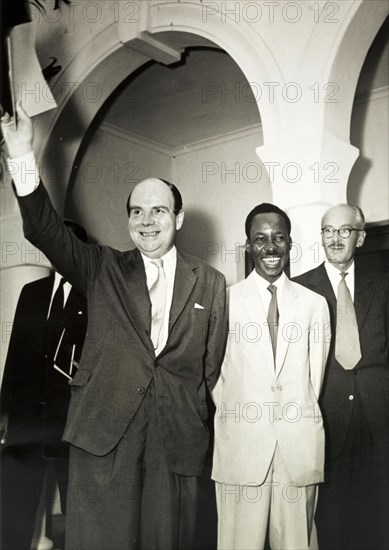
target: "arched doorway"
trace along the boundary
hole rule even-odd
[[[263,143],[262,130],[254,91],[237,65],[227,53],[211,44],[186,48],[181,61],[168,67],[154,62],[143,65],[129,77],[107,100],[95,118],[79,149],[66,197],[65,215],[81,219],[97,241],[122,249],[130,247],[125,206],[126,197],[137,182],[147,177],[158,176],[176,183],[183,195],[186,220],[178,238],[178,244],[183,250],[207,261],[225,273],[230,284],[244,276],[244,221],[247,214],[258,202],[271,200],[271,189],[266,169],[256,155],[256,148]],[[184,41],[196,42],[196,37],[180,33],[172,33],[173,40],[179,45]]]

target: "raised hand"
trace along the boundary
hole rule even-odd
[[[6,113],[1,117],[1,128],[7,148],[9,157],[13,158],[24,155],[32,151],[33,135],[33,130],[32,121],[24,110],[19,101],[16,103],[17,123],[16,125],[13,117]]]

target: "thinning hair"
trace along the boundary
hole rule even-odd
[[[181,194],[177,187],[172,183],[168,181],[161,178],[155,178],[162,182],[169,187],[173,197],[173,211],[176,216],[182,209],[183,207],[183,202]],[[130,205],[130,201],[132,194],[132,190],[127,200],[126,206],[128,215],[130,218],[130,211],[131,213]]]
[[[359,228],[364,231],[365,225],[365,219],[364,214],[362,210],[359,206],[352,205],[350,204],[342,203],[331,207],[324,213],[321,220],[321,224],[323,225],[323,221],[328,212],[333,209],[339,207],[348,208],[346,209],[352,210],[355,216],[356,224],[361,227]]]
[[[285,212],[275,205],[268,203],[261,203],[251,210],[246,219],[245,226],[245,230],[247,239],[250,239],[250,235],[253,219],[259,214],[275,213],[281,216],[285,222],[289,236],[291,232],[291,221],[289,217]]]

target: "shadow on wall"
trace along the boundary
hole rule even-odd
[[[372,167],[373,163],[368,157],[359,156],[354,165],[351,172],[349,180],[352,184],[352,188],[347,190],[348,202],[358,205],[361,203],[361,196],[363,188],[369,173]],[[365,119],[366,112],[364,116]]]
[[[177,235],[177,247],[184,252],[206,261],[215,267],[217,266],[209,252],[216,247],[218,241],[215,220],[203,212],[199,209],[189,209],[185,211],[185,218],[183,226]]]
[[[377,134],[380,130],[376,128],[368,133],[375,117],[378,121],[385,113],[377,114],[373,109],[371,94],[375,89],[379,90],[381,86],[387,86],[387,78],[382,76],[382,69],[388,54],[388,42],[389,18],[387,17],[376,36],[370,48],[361,71],[355,95],[352,115],[350,136],[352,144],[360,149],[360,155],[353,167],[349,179],[347,192],[349,203],[361,205],[363,189],[368,184],[371,170],[373,174],[379,151],[376,151],[376,155],[372,158],[363,155],[367,140],[373,140],[379,146],[382,138]]]

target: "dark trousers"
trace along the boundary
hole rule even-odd
[[[166,463],[160,435],[154,389],[152,384],[148,389],[142,404],[123,438],[113,451],[102,457],[95,456],[75,447],[71,447],[66,538],[66,550],[188,550],[192,548],[195,528],[198,485],[197,478],[181,476],[171,472]]]
[[[320,486],[316,516],[319,546],[320,550],[385,550],[389,549],[388,522],[389,513],[388,454],[386,449],[373,440],[359,396],[355,394],[349,433],[342,452],[336,459],[326,460],[325,483]]]
[[[6,445],[2,451],[1,458],[1,550],[30,550],[35,525],[36,517],[44,483],[45,475],[49,465],[53,467],[60,492],[62,513],[65,513],[68,473],[68,459],[47,459],[42,456],[41,447],[33,447]]]

